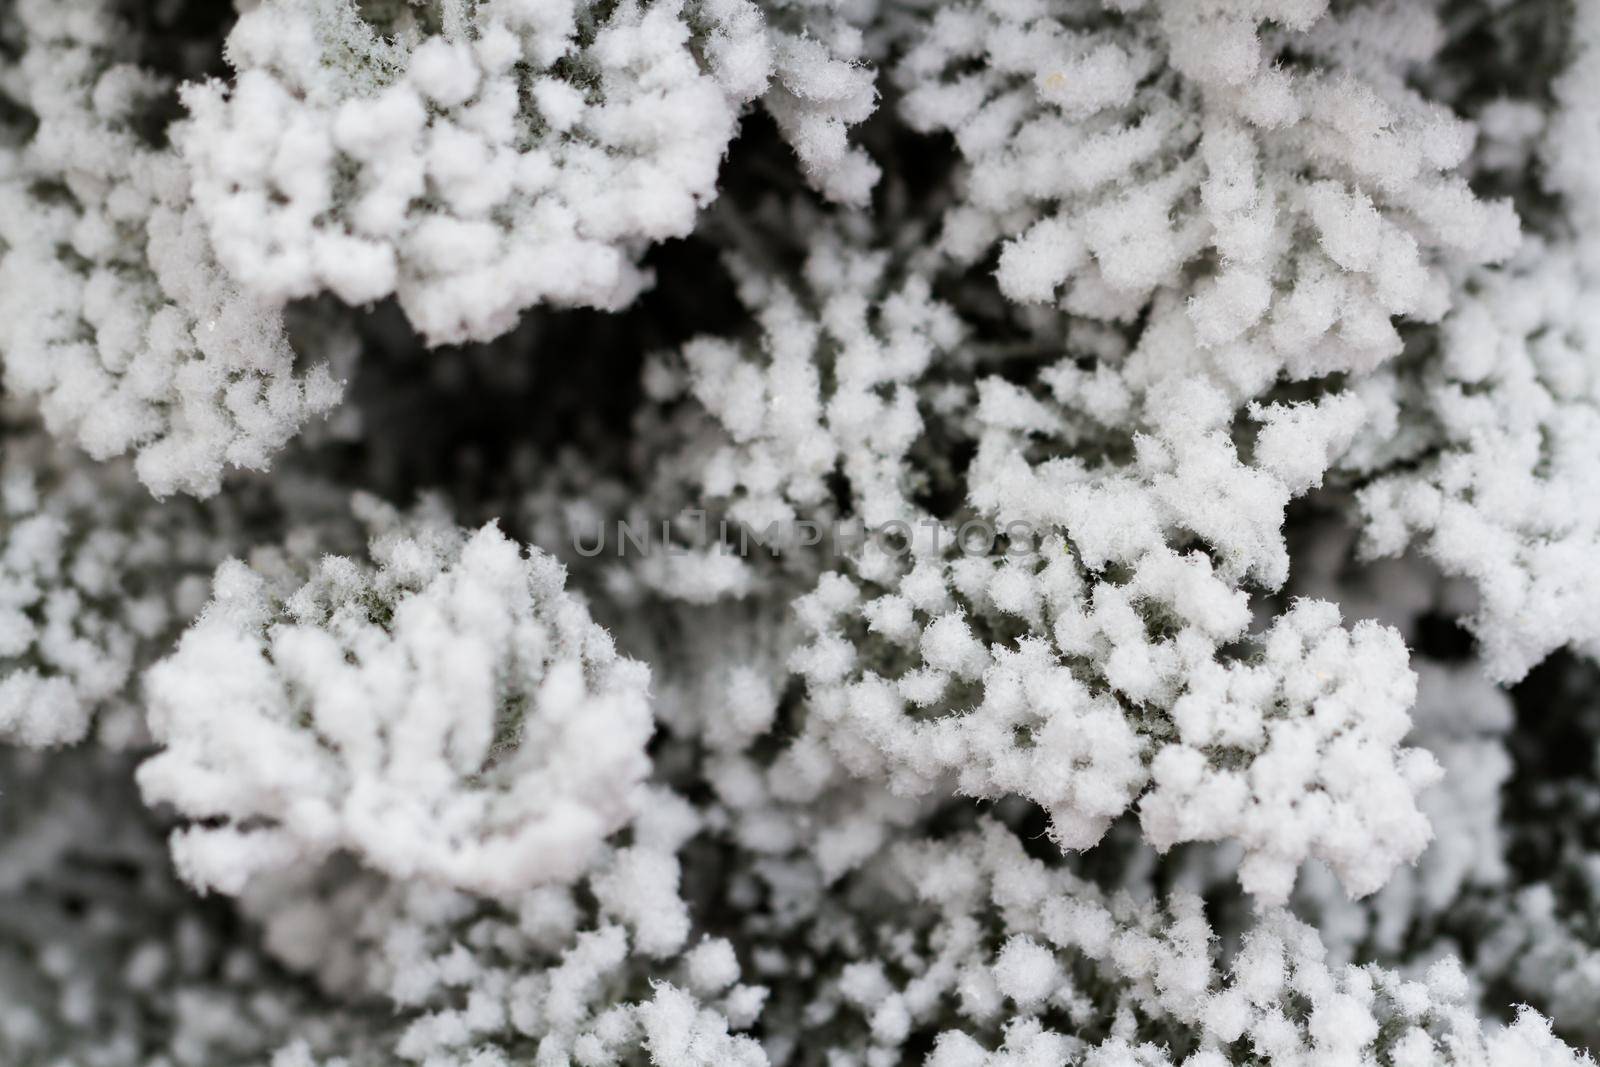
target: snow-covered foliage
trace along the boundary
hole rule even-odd
[[[1600,360],[1600,5],[1583,0],[373,0],[19,0],[0,9],[0,1062],[24,1064],[309,1067],[892,1067],[1590,1067],[1600,1036]]]
[[[158,503],[138,481],[126,460],[96,463],[77,450],[51,440],[33,416],[9,402],[0,420],[0,519],[5,533],[0,555],[0,665],[0,736],[26,746],[53,746],[81,740],[94,726],[105,744],[118,748],[147,743],[146,715],[136,676],[166,652],[207,598],[212,570],[230,556],[249,552],[265,530],[287,530],[306,507],[292,503],[267,483],[240,484],[232,494],[200,503],[184,499]],[[308,551],[326,536],[348,542],[350,534],[324,522],[318,534],[306,531],[300,551]],[[299,518],[318,521],[309,511]]]
[[[491,2],[408,5],[396,0],[362,6],[351,0],[266,0],[242,15],[225,44],[233,79],[184,90],[191,117],[175,138],[194,181],[194,203],[225,267],[252,295],[278,302],[327,289],[355,305],[395,294],[419,333],[435,344],[496,337],[536,302],[614,308],[630,302],[650,279],[636,262],[647,243],[690,233],[698,210],[715,196],[719,164],[737,130],[741,105],[771,89],[770,109],[816,182],[838,199],[862,202],[877,169],[845,143],[845,126],[865,119],[876,103],[870,72],[853,64],[860,34],[823,13],[783,13],[801,32],[772,28],[750,0]],[[820,41],[804,33],[812,21],[829,30]]]
[[[563,589],[562,567],[542,552],[527,558],[492,525],[469,537],[423,521],[417,530],[389,529],[374,536],[372,572],[347,557],[327,556],[299,589],[275,591],[285,576],[265,577],[233,561],[218,569],[214,597],[171,656],[146,675],[150,732],[164,750],[140,768],[139,782],[149,802],[166,802],[199,823],[174,837],[174,859],[189,882],[235,894],[261,870],[313,864],[338,851],[352,852],[378,871],[502,897],[581,874],[600,843],[627,823],[649,765],[648,668],[617,655],[612,640]]]
[[[143,12],[144,28],[110,0],[22,0],[0,15],[0,38],[18,53],[0,71],[0,92],[8,127],[0,138],[0,334],[6,389],[37,401],[51,432],[78,443],[99,460],[135,450],[140,478],[156,493],[215,494],[225,466],[261,469],[306,420],[334,406],[341,390],[322,362],[298,374],[279,308],[253,298],[219,268],[201,222],[190,173],[165,145],[162,117],[186,54],[215,42],[185,40],[182,25],[163,25],[159,12]],[[177,69],[155,64],[142,53],[170,49]]]
[[[1434,3],[1329,6],[1326,0],[1154,0],[1131,3],[966,3],[943,9],[917,34],[896,69],[905,120],[918,129],[949,131],[969,171],[962,176],[966,197],[946,215],[943,242],[958,259],[974,259],[1003,239],[996,279],[1014,300],[1054,302],[1085,317],[1119,320],[1134,316],[1157,294],[1170,293],[1184,303],[1194,345],[1227,364],[1239,384],[1368,368],[1399,350],[1396,316],[1435,322],[1450,302],[1443,266],[1500,260],[1514,248],[1518,229],[1509,202],[1479,200],[1456,170],[1473,146],[1471,126],[1406,83],[1408,73],[1432,57],[1446,37]]]

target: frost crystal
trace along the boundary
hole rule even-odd
[[[17,0],[0,8],[0,928],[0,1062],[98,1067],[899,1067],[1592,1067],[1600,1035],[1600,317],[1600,5],[1589,0],[259,0]]]
[[[341,391],[323,363],[299,375],[278,307],[253,299],[220,270],[197,214],[193,178],[169,150],[152,141],[176,73],[141,64],[140,49],[162,43],[181,51],[188,41],[161,42],[159,34],[181,32],[158,25],[136,32],[109,0],[24,0],[0,17],[22,52],[0,78],[8,118],[20,112],[20,130],[0,142],[0,344],[7,390],[34,399],[52,432],[77,441],[97,459],[137,450],[139,476],[156,494],[217,492],[224,467],[262,468],[307,419],[334,406]]]
[[[258,871],[311,863],[342,850],[396,879],[418,878],[499,898],[579,875],[603,839],[627,823],[649,765],[643,750],[651,732],[646,667],[618,656],[610,638],[564,590],[561,566],[540,552],[527,557],[491,525],[469,537],[454,529],[389,530],[374,539],[372,571],[345,557],[323,558],[304,586],[274,595],[273,583],[233,562],[218,569],[214,598],[168,660],[148,672],[149,727],[163,750],[140,767],[139,781],[148,802],[166,802],[196,821],[226,820],[179,830],[172,843],[179,868],[193,884],[236,894]]]

